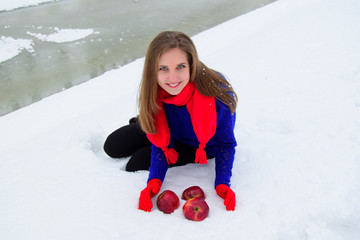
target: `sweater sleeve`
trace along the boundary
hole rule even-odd
[[[215,162],[216,166],[215,169],[216,173],[215,182],[215,187],[220,184],[224,184],[230,187],[230,180],[232,175],[232,171],[235,153],[235,148],[237,144],[235,137],[234,130],[236,118],[236,113],[232,114],[230,110],[223,102],[217,101],[217,114],[218,119],[217,126],[217,130],[215,134],[215,140],[217,151],[215,158]]]
[[[149,176],[148,181],[155,178],[160,179],[162,183],[163,182],[167,171],[169,166],[167,162],[164,154],[162,150],[153,145],[152,144],[151,160],[151,164],[149,170]]]

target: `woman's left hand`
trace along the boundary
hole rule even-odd
[[[236,200],[235,194],[230,188],[230,187],[224,184],[220,184],[216,187],[216,191],[219,196],[224,199],[224,205],[226,206],[226,210],[230,211],[234,211],[235,210]]]

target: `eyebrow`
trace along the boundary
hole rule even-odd
[[[178,63],[177,66],[180,65],[187,65],[187,63],[183,62],[185,63]],[[164,67],[169,67],[167,65],[159,64],[159,66]]]

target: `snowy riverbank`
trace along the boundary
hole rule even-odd
[[[2,0],[0,4],[0,12],[3,11],[9,11],[14,10],[20,8],[34,6],[45,3],[52,2],[61,1],[59,0]]]

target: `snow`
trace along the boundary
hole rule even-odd
[[[20,8],[34,6],[44,3],[60,1],[58,0],[2,0],[0,4],[0,12],[3,11],[9,11]]]
[[[46,35],[47,34],[33,33],[29,31],[28,30],[27,34],[36,38],[42,41],[60,43],[76,41],[86,37],[94,33],[94,29],[64,29],[54,28],[54,32],[50,34]]]
[[[210,208],[209,217],[201,222],[193,222],[185,219],[180,208],[170,215],[163,214],[156,207],[149,213],[137,210],[139,193],[146,185],[148,172],[127,173],[123,169],[128,159],[109,159],[101,148],[107,135],[124,124],[137,113],[136,98],[144,59],[139,59],[125,66],[0,118],[0,239],[165,239],[235,239],[302,239],[351,240],[360,238],[360,80],[360,32],[356,30],[360,23],[360,3],[356,0],[281,0],[215,27],[193,37],[201,58],[207,65],[222,72],[229,78],[239,97],[237,113],[236,132],[238,143],[232,178],[232,188],[237,195],[237,209],[228,213],[213,188],[214,176],[214,160],[205,166],[192,164],[170,169],[161,190],[170,189],[180,196],[185,187],[200,185],[207,195],[206,200]]]
[[[16,56],[22,52],[23,50],[27,50],[29,52],[34,52],[33,45],[33,41],[28,39],[24,39],[18,38],[20,39],[15,39],[11,37],[0,36],[0,63],[8,60]]]
[[[27,32],[28,35],[37,39],[44,42],[62,43],[69,42],[77,41],[84,38],[88,37],[90,35],[99,33],[94,31],[94,29],[62,29],[55,27],[51,27],[44,30],[51,32],[48,34],[35,33],[28,31]],[[35,44],[33,39],[20,39],[22,38],[15,39],[11,37],[0,36],[0,63],[8,60],[15,57],[23,51],[26,50],[29,52],[35,52],[34,48]],[[43,30],[42,26],[38,29]]]

